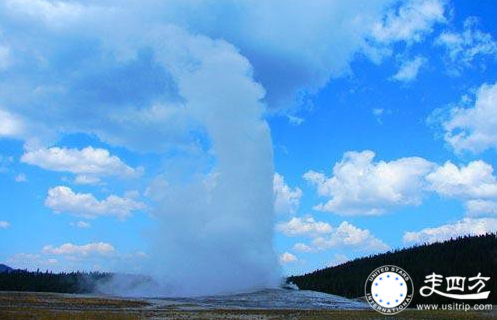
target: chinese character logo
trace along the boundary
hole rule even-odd
[[[445,277],[445,283],[444,281],[444,276],[433,273],[426,277],[424,282],[429,285],[423,286],[420,290],[420,294],[424,297],[430,296],[434,293],[449,298],[461,300],[470,300],[487,299],[491,291],[486,291],[482,292],[486,285],[486,281],[490,280],[490,277],[482,277],[480,272],[477,276],[466,279],[466,277],[453,276],[449,277]],[[445,284],[445,290],[441,292],[444,282]],[[467,287],[466,284],[466,280],[468,280]]]
[[[381,313],[387,315],[397,314],[407,308],[413,298],[414,292],[414,288],[412,280],[406,271],[396,266],[389,265],[387,266],[379,267],[371,273],[366,282],[365,287],[365,297],[372,308]]]

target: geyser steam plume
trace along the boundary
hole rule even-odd
[[[160,56],[177,81],[178,90],[184,102],[181,111],[188,122],[194,123],[208,140],[205,152],[186,170],[177,169],[184,166],[185,158],[168,161],[164,173],[153,182],[147,193],[159,203],[154,214],[159,226],[152,236],[152,248],[147,268],[158,285],[153,287],[135,287],[119,294],[151,295],[198,295],[245,291],[279,285],[280,271],[273,247],[273,157],[270,131],[263,117],[264,105],[260,102],[264,95],[264,89],[252,79],[252,72],[250,63],[227,43],[198,36],[194,38],[181,31],[175,29],[167,31],[169,40],[172,32],[179,52],[187,52],[192,56],[179,64],[174,52],[163,52]],[[197,168],[195,173],[191,174],[192,167]]]

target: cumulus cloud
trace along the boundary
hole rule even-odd
[[[494,205],[497,201],[497,179],[494,174],[493,166],[481,160],[472,161],[465,165],[457,165],[448,160],[443,166],[418,157],[404,158],[388,162],[383,161],[373,162],[374,154],[371,150],[361,152],[345,152],[343,159],[334,166],[332,177],[327,177],[323,174],[312,171],[307,172],[304,177],[307,181],[316,186],[318,194],[324,197],[331,198],[328,202],[316,205],[314,210],[331,212],[342,215],[367,215],[382,214],[397,207],[412,205],[421,205],[424,195],[436,194],[443,197],[453,198],[463,202],[467,210],[467,214],[473,216],[495,213]]]
[[[10,227],[10,223],[6,221],[0,221],[0,229],[5,229],[9,227]]]
[[[65,243],[58,247],[56,247],[49,245],[43,247],[42,252],[46,254],[59,255],[79,255],[86,256],[92,254],[107,255],[111,254],[115,252],[115,248],[111,244],[102,242],[96,243],[90,243],[83,245],[75,245],[71,243]]]
[[[120,219],[125,219],[129,217],[133,211],[144,209],[146,205],[131,198],[124,198],[113,195],[108,196],[106,199],[99,201],[91,194],[85,193],[75,193],[68,187],[62,186],[58,186],[48,190],[48,195],[45,201],[45,205],[53,210],[57,213],[67,213],[75,216],[92,219],[102,216],[114,216]]]
[[[373,236],[369,230],[365,229],[361,229],[345,221],[335,228],[325,236],[319,236],[313,239],[310,244],[298,243],[292,248],[296,251],[307,252],[313,252],[337,248],[345,248],[368,253],[381,252],[388,250],[389,246],[379,239]]]
[[[280,255],[279,260],[281,264],[286,264],[299,261],[298,260],[298,259],[294,254],[287,252],[285,252]]]
[[[110,154],[109,150],[89,146],[80,150],[78,149],[61,148],[55,147],[30,151],[25,152],[21,158],[21,161],[28,164],[38,166],[46,170],[61,172],[69,172],[77,175],[75,181],[81,184],[87,184],[98,183],[100,176],[108,176],[131,177],[140,175],[144,168],[133,168],[127,165],[118,157]]]
[[[430,188],[439,194],[444,196],[462,199],[474,198],[478,199],[483,198],[492,198],[497,199],[497,181],[493,173],[493,167],[482,161],[471,161],[468,165],[459,167],[449,161],[437,168],[431,173],[427,175],[426,179],[430,184]]]
[[[374,163],[375,152],[367,150],[362,152],[346,152],[341,161],[334,165],[332,177],[328,177],[322,173],[311,171],[304,174],[304,179],[316,186],[319,196],[331,198],[328,202],[317,205],[314,210],[332,212],[342,215],[354,215],[358,214],[373,215],[379,215],[394,207],[409,205],[419,205],[422,201],[422,192],[425,187],[426,182],[424,178],[433,168],[434,164],[422,158],[416,157],[401,158],[390,162],[380,161]]]
[[[328,223],[320,221],[315,221],[313,217],[307,216],[303,218],[299,218],[295,217],[287,222],[277,224],[276,230],[288,236],[305,236],[314,237],[320,235],[329,233],[332,231],[332,227]]]
[[[302,194],[303,194],[301,189],[297,187],[293,189],[285,183],[284,177],[275,172],[273,182],[273,190],[275,201],[274,205],[276,213],[287,213],[294,214],[298,208]]]
[[[450,66],[454,68],[453,72],[458,72],[465,68],[470,67],[475,64],[475,60],[479,57],[492,56],[497,58],[497,45],[491,34],[483,32],[477,28],[478,24],[476,18],[472,17],[465,20],[464,25],[464,29],[461,33],[448,31],[444,32],[436,39],[435,44],[444,48],[446,53],[446,59]]]
[[[408,43],[420,42],[424,36],[432,32],[435,24],[446,22],[445,13],[445,5],[446,1],[442,0],[411,0],[402,5],[390,10],[382,20],[375,23],[372,30],[372,36],[376,41],[384,43],[390,43],[396,41],[404,41]]]
[[[493,84],[483,84],[476,92],[474,104],[466,107],[460,106],[451,108],[448,115],[435,113],[432,117],[430,121],[440,122],[445,132],[444,139],[456,152],[469,151],[473,153],[478,153],[491,148],[497,149],[497,83]]]
[[[305,93],[312,94],[327,83],[330,78],[342,75],[349,70],[349,64],[353,59],[355,54],[362,51],[372,26],[383,17],[384,12],[394,1],[386,1],[368,1],[354,4],[341,1],[328,1],[294,2],[290,5],[283,1],[239,2],[237,6],[229,5],[222,1],[214,5],[204,2],[202,8],[210,7],[208,18],[197,16],[190,18],[192,30],[203,31],[213,37],[220,37],[239,47],[257,70],[256,78],[267,90],[267,100],[270,108],[286,108],[302,102],[298,99]],[[210,25],[211,20],[226,14],[240,18],[230,22],[229,27],[221,24],[214,26]]]
[[[423,66],[427,63],[427,59],[421,56],[418,56],[413,59],[408,61],[404,61],[400,67],[400,68],[396,74],[392,76],[392,80],[403,82],[410,82],[416,79],[418,73]]]
[[[429,243],[438,242],[466,235],[481,235],[497,231],[497,219],[493,218],[482,218],[478,219],[468,218],[463,219],[463,220],[432,228],[427,228],[420,231],[412,232],[405,232],[403,239],[405,243]]]

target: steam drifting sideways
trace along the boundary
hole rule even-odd
[[[3,25],[16,24],[16,31],[2,33],[2,37],[15,38],[18,31],[31,46],[26,46],[16,58],[19,68],[13,66],[17,80],[2,83],[4,93],[0,99],[0,116],[11,125],[2,135],[25,141],[25,151],[34,151],[58,144],[63,135],[69,133],[89,134],[110,145],[122,147],[134,152],[160,154],[162,169],[151,177],[145,195],[154,201],[151,205],[155,226],[149,237],[151,248],[142,272],[152,277],[152,283],[129,283],[118,277],[101,290],[122,295],[198,295],[242,291],[277,286],[280,280],[280,269],[273,247],[273,155],[269,128],[263,117],[265,106],[261,101],[265,94],[263,87],[253,80],[252,65],[228,42],[190,33],[184,28],[157,20],[151,6],[137,14],[140,2],[131,2],[126,10],[112,6],[98,6],[98,2],[46,2],[41,0],[30,4],[20,1],[8,1],[0,6]],[[115,21],[126,21],[126,27]]]

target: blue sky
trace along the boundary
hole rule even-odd
[[[176,258],[179,253],[195,256],[199,247],[211,250],[213,261],[219,252],[258,251],[259,259],[272,253],[270,237],[284,274],[302,273],[365,255],[466,234],[479,234],[497,230],[497,154],[497,5],[492,1],[444,1],[440,0],[356,2],[256,3],[248,1],[149,2],[89,1],[9,0],[0,5],[0,200],[0,262],[22,268],[64,270],[129,270],[141,272],[145,264],[156,261],[157,245]],[[206,256],[199,257],[184,264],[204,263]],[[268,198],[275,198],[274,210],[267,205]],[[238,257],[228,261],[246,261]]]

